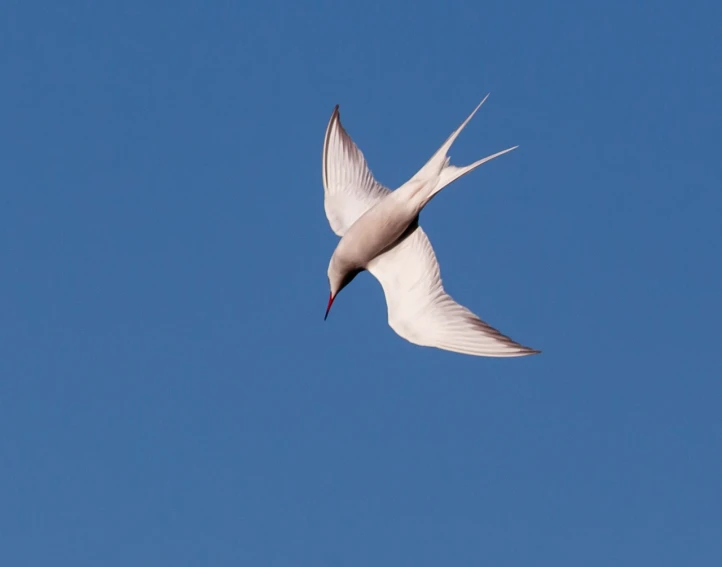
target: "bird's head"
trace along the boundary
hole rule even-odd
[[[330,293],[324,320],[326,320],[332,305],[339,292],[351,282],[362,270],[360,269],[338,269],[333,261],[329,264],[328,275]]]

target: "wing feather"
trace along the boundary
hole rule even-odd
[[[540,352],[518,343],[483,321],[468,309],[455,301],[446,292],[443,287],[438,263],[430,242],[422,228],[418,227],[413,233],[395,247],[376,258],[369,264],[368,269],[382,284],[387,303],[389,324],[398,335],[415,344],[477,356],[500,357],[514,357],[535,354]]]
[[[342,236],[359,217],[386,195],[390,193],[389,189],[377,182],[369,168],[363,155],[341,124],[338,104],[333,112],[328,125],[324,141],[322,171],[324,190],[324,206],[331,228],[338,236]]]

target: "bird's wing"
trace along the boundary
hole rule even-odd
[[[393,248],[374,259],[368,266],[368,270],[382,285],[387,303],[389,324],[396,333],[412,343],[471,355],[495,357],[513,357],[534,354],[540,352],[517,343],[480,319],[468,309],[454,301],[443,288],[438,263],[429,239],[419,226],[412,234]]]
[[[338,104],[334,110],[327,128],[324,141],[322,171],[324,190],[324,206],[331,229],[341,237],[357,219],[390,191],[375,180],[362,153],[341,125]]]

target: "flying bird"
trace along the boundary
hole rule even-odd
[[[325,212],[332,230],[341,237],[331,257],[328,269],[330,293],[324,321],[339,293],[362,271],[368,271],[380,282],[386,298],[389,325],[397,334],[411,343],[470,355],[493,357],[518,357],[541,352],[517,343],[483,321],[468,309],[453,300],[443,287],[439,266],[429,239],[419,224],[419,214],[435,195],[452,182],[487,162],[518,147],[514,146],[462,167],[451,165],[448,152],[457,137],[488,97],[488,94],[468,117],[414,176],[393,192],[376,181],[363,155],[342,126],[338,104],[333,111],[325,134],[322,162]]]

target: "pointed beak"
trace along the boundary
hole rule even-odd
[[[328,315],[334,300],[334,295],[331,293],[329,297],[329,299],[327,307],[324,318],[324,322],[327,319]]]

